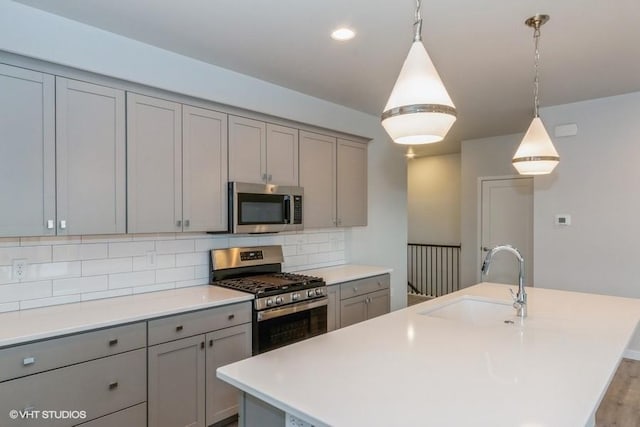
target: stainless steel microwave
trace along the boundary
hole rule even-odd
[[[229,182],[229,218],[230,232],[235,234],[248,233],[266,233],[301,230],[303,229],[303,188],[299,187],[233,182]]]

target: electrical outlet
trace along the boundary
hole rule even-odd
[[[22,281],[25,277],[26,275],[27,261],[26,259],[15,259],[12,263],[12,267],[13,279],[15,280]]]
[[[146,254],[147,260],[146,258],[147,265],[148,267],[152,267],[156,266],[157,260],[157,253],[154,251],[148,251]]]

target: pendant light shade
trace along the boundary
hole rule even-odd
[[[446,135],[456,119],[456,109],[438,73],[421,40],[421,31],[420,2],[418,0],[416,14],[416,31],[413,43],[382,114],[382,125],[394,141],[399,144],[413,145],[434,143],[442,140]]]
[[[540,27],[549,20],[549,15],[537,15],[526,20],[525,24],[534,29],[535,51],[534,107],[534,117],[525,135],[512,160],[512,163],[520,175],[539,175],[548,174],[552,172],[559,162],[560,158],[543,123],[538,114],[539,102],[539,51],[538,46],[540,34]]]
[[[536,116],[531,123],[520,145],[513,158],[512,163],[520,175],[539,175],[551,173],[559,162],[559,156],[540,118]]]

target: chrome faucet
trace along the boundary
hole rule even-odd
[[[513,290],[510,288],[511,295],[513,299],[513,307],[516,309],[518,317],[523,318],[527,316],[527,295],[524,286],[524,259],[518,249],[510,245],[500,245],[490,249],[483,262],[481,270],[483,275],[485,275],[489,272],[490,264],[494,255],[499,252],[506,251],[515,255],[519,262],[519,267],[518,290],[517,294],[514,294]]]

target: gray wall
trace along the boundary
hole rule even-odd
[[[348,261],[374,263],[392,267],[392,308],[397,309],[406,305],[406,254],[407,232],[406,197],[406,166],[400,150],[394,147],[380,125],[379,118],[250,77],[208,64],[12,2],[1,2],[0,7],[0,50],[6,51],[73,67],[251,110],[332,129],[373,138],[369,151],[369,226],[349,231],[345,241]]]

